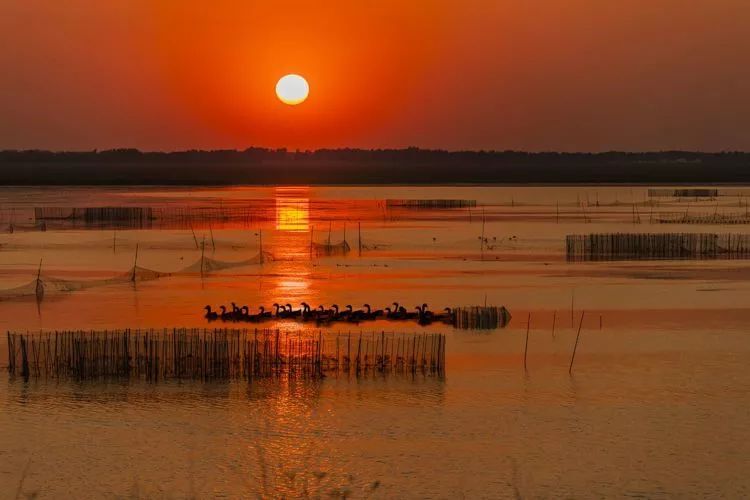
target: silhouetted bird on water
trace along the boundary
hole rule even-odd
[[[286,317],[294,318],[302,316],[302,310],[293,310],[292,305],[290,304],[286,304],[287,309],[286,313]]]
[[[224,321],[231,319],[231,314],[227,313],[226,308],[226,307],[222,305],[220,308],[221,309],[220,318]]]
[[[427,304],[422,304],[422,306],[415,306],[418,312],[418,316],[417,318],[420,325],[426,325],[432,323],[433,317],[434,316],[432,312],[428,310]]]
[[[228,312],[226,306],[220,305],[220,313],[213,311],[210,305],[204,306],[205,312],[204,317],[210,321],[216,320],[240,322],[259,322],[275,318],[279,320],[286,319],[306,321],[315,321],[318,325],[341,321],[343,322],[358,323],[362,321],[373,321],[381,318],[392,321],[404,321],[415,320],[421,325],[428,325],[436,321],[451,324],[454,319],[454,312],[449,308],[445,307],[440,315],[429,310],[427,303],[415,306],[415,312],[410,312],[396,301],[392,303],[393,307],[387,307],[383,309],[373,310],[368,303],[363,304],[363,308],[354,310],[352,304],[347,304],[345,310],[341,311],[337,304],[332,304],[331,309],[326,309],[322,304],[314,311],[307,302],[302,302],[300,309],[295,310],[291,304],[282,305],[274,302],[275,312],[266,311],[264,307],[260,305],[258,314],[250,314],[250,308],[246,305],[239,307],[231,301],[232,310]]]
[[[374,320],[383,315],[384,311],[381,309],[373,311],[371,310],[371,306],[368,304],[363,304],[363,305],[367,310],[363,315],[363,319],[368,320]]]
[[[269,311],[265,311],[265,310],[264,306],[260,306],[259,309],[259,313],[258,315],[260,319],[269,319],[272,317],[272,313]]]
[[[206,310],[205,318],[209,320],[210,321],[217,320],[219,316],[217,312],[212,311],[212,309],[210,305],[206,305],[204,309]]]
[[[445,312],[443,314],[435,315],[434,318],[435,321],[440,321],[447,324],[452,324],[453,322],[453,312],[451,308],[447,307],[445,307],[443,311]]]

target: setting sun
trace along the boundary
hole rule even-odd
[[[301,76],[294,74],[290,74],[281,78],[276,85],[276,94],[280,101],[289,105],[296,105],[302,103],[307,99],[309,92],[309,86],[306,80]]]

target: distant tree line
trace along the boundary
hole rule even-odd
[[[397,149],[326,149],[297,151],[253,147],[243,150],[191,150],[172,152],[142,152],[136,149],[123,149],[84,151],[0,150],[0,185],[125,184],[220,185],[243,184],[354,184],[517,183],[735,183],[750,182],[750,154],[742,152],[707,153],[686,151],[577,153],[502,151],[450,151],[413,148]]]

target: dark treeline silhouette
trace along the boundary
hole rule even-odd
[[[741,152],[708,153],[675,151],[634,153],[621,152],[577,153],[498,151],[450,151],[413,148],[399,149],[321,149],[313,151],[293,151],[252,147],[244,150],[191,150],[175,152],[143,152],[133,149],[75,152],[56,152],[37,150],[0,150],[0,185],[220,185],[243,184],[394,184],[517,183],[735,183],[750,182],[750,154]]]

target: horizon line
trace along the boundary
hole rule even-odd
[[[244,153],[254,151],[263,152],[295,154],[313,154],[321,152],[405,152],[409,151],[450,154],[517,154],[540,155],[550,154],[565,155],[596,155],[619,154],[629,155],[650,154],[680,154],[703,155],[738,154],[750,154],[750,151],[738,149],[730,150],[701,150],[679,149],[645,150],[573,150],[569,151],[563,150],[484,149],[448,149],[417,147],[419,146],[366,148],[358,147],[324,147],[312,149],[289,148],[285,147],[250,146],[243,148],[214,148],[208,149],[196,148],[164,150],[154,149],[144,149],[128,147],[81,149],[10,148],[0,148],[0,154],[7,153],[32,153],[77,154],[125,153],[152,154],[209,153]]]

